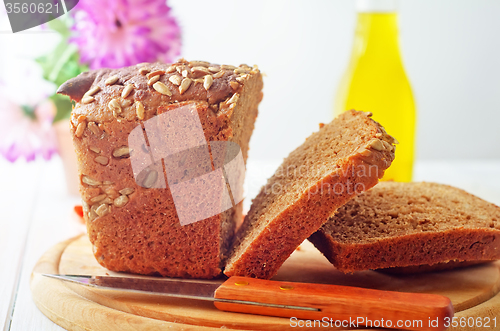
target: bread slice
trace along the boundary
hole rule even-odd
[[[313,134],[299,147],[289,155],[253,201],[250,210],[236,236],[232,251],[224,272],[228,276],[238,275],[268,279],[275,275],[281,265],[298,246],[324,223],[335,210],[357,194],[374,186],[394,159],[394,139],[386,133],[382,126],[370,118],[371,114],[352,110],[342,114]]]
[[[201,146],[208,152],[207,144],[216,141],[230,141],[240,145],[243,161],[247,159],[248,145],[262,96],[262,77],[257,67],[221,65],[200,61],[187,61],[182,59],[173,64],[149,63],[114,70],[106,69],[84,73],[62,85],[58,92],[69,96],[75,103],[71,118],[71,128],[81,182],[80,188],[89,238],[93,245],[95,257],[102,266],[114,271],[188,278],[211,278],[220,274],[237,224],[241,223],[242,213],[241,203],[221,213],[187,225],[181,224],[173,195],[170,173],[166,169],[166,157],[160,161],[154,173],[148,171],[146,179],[153,173],[158,175],[154,188],[134,175],[129,148],[129,136],[133,130],[143,128],[148,140],[132,152],[149,154],[148,160],[153,158],[151,140],[154,136],[148,126],[154,119],[187,106],[201,124]],[[213,171],[210,156],[204,153],[208,166],[199,166],[187,158],[176,160],[180,166],[169,168],[176,170],[180,183],[185,179],[184,174],[194,169]],[[192,195],[203,198],[212,195],[208,190],[189,190],[185,196]],[[194,136],[195,130],[185,131],[188,138]],[[182,143],[189,139],[172,139],[174,143]],[[216,158],[211,153],[213,164]],[[169,182],[158,185],[163,180]]]
[[[500,259],[500,208],[460,189],[441,184],[424,182],[412,183],[382,182],[372,189],[353,199],[339,209],[320,230],[313,234],[309,239],[328,259],[338,269],[344,272],[352,272],[360,270],[428,265],[435,265],[436,268],[422,267],[423,271],[436,270],[440,269],[442,263],[451,262],[451,267],[463,261],[483,261]]]

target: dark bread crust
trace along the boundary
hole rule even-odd
[[[388,272],[402,273],[447,270],[452,268],[500,259],[500,208],[462,190],[446,185],[431,183],[381,183],[373,189],[359,196],[344,206],[319,230],[308,238],[327,258],[339,271],[348,272],[372,269],[384,269]]]
[[[152,71],[159,70],[168,71],[171,65],[159,63],[146,64],[114,70],[106,69],[80,75],[61,86],[60,93],[69,95],[76,103],[71,116],[71,130],[78,161],[79,177],[87,176],[103,184],[90,185],[82,181],[80,187],[89,237],[94,249],[94,254],[99,263],[110,270],[146,274],[158,274],[163,276],[193,278],[211,278],[220,274],[236,224],[241,218],[241,206],[237,206],[223,213],[192,224],[181,226],[169,188],[163,189],[148,189],[136,184],[132,170],[130,158],[116,158],[112,153],[119,147],[128,145],[128,134],[141,123],[157,115],[188,103],[195,104],[207,141],[231,141],[239,143],[245,162],[248,154],[248,145],[262,96],[262,78],[258,69],[242,65],[239,69],[245,72],[237,74],[231,66],[226,67],[207,90],[191,70],[194,65],[187,61],[181,60],[171,66],[188,70],[188,77],[193,79],[189,88],[181,95],[178,87],[168,80],[170,76],[181,74],[176,71],[160,75],[159,81],[164,83],[172,93],[172,97],[161,94],[148,85],[146,74],[138,72],[140,68],[147,67]],[[124,188],[133,188],[133,193],[127,194],[128,203],[118,208],[113,202]],[[81,102],[86,91],[99,85],[100,91],[92,96],[95,100],[89,103]],[[111,211],[101,216],[95,214],[93,206],[106,203]],[[121,111],[118,115],[108,108],[108,104],[114,98],[120,103]],[[144,106],[144,117],[140,120],[136,111],[136,101]],[[124,87],[131,84],[135,87],[128,97],[121,97]],[[113,76],[118,76],[118,82],[107,86],[104,81]],[[103,165],[95,161],[98,155],[108,159],[110,163]],[[240,99],[233,103],[227,103],[237,93]],[[91,201],[105,194],[107,199],[97,202]],[[79,134],[78,126],[83,123],[84,130]]]
[[[387,135],[381,126],[361,112],[349,111],[336,119],[309,138],[284,161],[282,169],[291,164],[299,168],[303,165],[314,166],[323,161],[327,168],[323,175],[307,183],[307,187],[297,189],[291,188],[293,192],[291,201],[278,201],[289,192],[281,195],[272,193],[273,185],[282,182],[276,173],[253,201],[250,210],[237,234],[230,258],[224,271],[227,276],[245,276],[268,279],[275,275],[282,264],[300,244],[323,224],[334,211],[354,196],[376,184],[394,158],[393,138]],[[342,144],[344,139],[336,128],[344,125],[353,127],[354,131],[362,138],[357,145],[346,147],[352,149],[345,157],[335,158],[333,150],[329,158],[310,162],[318,141],[331,141],[331,145]],[[377,150],[366,146],[378,138],[386,139],[387,149]],[[266,207],[279,204],[280,212],[269,220],[264,220],[267,216]],[[339,183],[344,189],[350,185],[353,190],[345,189],[338,193],[334,190]],[[366,175],[359,175],[362,168]]]

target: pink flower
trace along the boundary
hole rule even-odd
[[[0,93],[0,154],[4,156],[8,161],[14,162],[20,157],[24,157],[28,161],[34,161],[37,155],[41,155],[44,159],[49,160],[53,154],[57,152],[57,143],[55,133],[52,128],[52,121],[55,111],[54,105],[48,100],[35,106],[21,106],[9,99],[9,95],[3,89]]]
[[[106,67],[114,68],[133,65],[138,63],[155,61],[172,62],[180,53],[181,42],[180,37],[180,29],[165,0],[109,0],[105,2],[98,0],[80,0],[74,10],[75,14],[75,25],[73,29],[76,35],[70,40],[78,46],[80,55],[80,60],[85,63],[89,63],[91,69]]]

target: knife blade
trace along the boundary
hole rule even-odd
[[[454,314],[453,307],[449,298],[440,295],[430,294],[396,292],[332,285],[275,281],[233,276],[221,284],[208,281],[164,278],[152,279],[127,277],[43,274],[45,276],[94,288],[161,295],[179,298],[213,301],[216,308],[225,311],[301,319],[339,321],[349,321],[349,326],[373,326],[378,322],[378,326],[409,330],[446,330],[446,320],[450,321]]]

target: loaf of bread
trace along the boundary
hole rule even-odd
[[[445,185],[425,182],[410,183],[382,182],[372,189],[353,199],[339,209],[320,230],[313,234],[309,239],[328,259],[338,269],[344,272],[352,272],[360,270],[388,268],[397,268],[395,272],[405,273],[415,271],[445,270],[457,266],[475,264],[481,261],[500,259],[500,208],[460,189]],[[405,269],[411,266],[422,266]]]
[[[313,134],[299,147],[289,155],[253,201],[250,210],[237,234],[229,259],[224,272],[228,276],[247,276],[267,279],[275,275],[281,265],[299,245],[322,225],[335,210],[359,193],[368,189],[375,185],[394,159],[395,141],[379,124],[370,118],[371,114],[351,110],[342,114]]]
[[[155,160],[156,169],[138,174],[134,172],[132,156],[153,154],[152,139],[156,139],[148,128],[154,118],[182,109],[186,115],[199,117],[200,130],[203,142],[197,142],[208,152],[208,142],[226,141],[238,144],[245,162],[247,158],[248,145],[262,96],[262,77],[257,67],[221,65],[200,61],[181,60],[174,64],[146,63],[115,70],[105,69],[84,73],[62,85],[57,92],[69,96],[75,103],[71,116],[71,130],[78,161],[85,220],[95,256],[101,265],[111,270],[151,275],[192,278],[213,278],[221,273],[236,224],[241,223],[242,213],[241,203],[213,216],[185,225],[181,224],[177,213],[180,205],[175,205],[172,190],[172,175],[182,181],[188,171],[195,170],[202,174],[214,170],[215,156],[206,154],[209,165],[197,165],[185,155],[175,160],[174,166],[167,168],[167,159]],[[148,139],[140,148],[129,147],[131,133],[136,132],[142,137],[143,130]],[[213,192],[192,189],[186,194],[197,195],[203,205],[203,198],[211,196]],[[185,131],[193,130],[192,136],[196,136],[196,128],[180,127]]]

